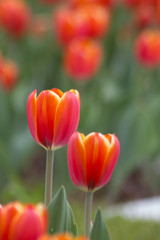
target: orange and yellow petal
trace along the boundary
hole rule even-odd
[[[37,101],[36,96],[37,92],[35,89],[29,96],[27,102],[27,111],[28,123],[31,134],[34,139],[37,143],[40,143],[38,138],[37,135]]]
[[[68,146],[68,164],[70,175],[72,180],[76,186],[84,188],[86,184],[85,184],[86,166],[85,154],[85,150],[81,135],[80,133],[76,132],[71,137]]]
[[[110,179],[112,175],[112,173],[114,169],[118,159],[120,151],[120,144],[118,139],[115,134],[111,135],[110,134],[111,138],[110,149],[107,156],[106,157],[104,164],[103,170],[102,173],[102,177],[99,182],[98,184],[101,186],[105,185]]]
[[[52,91],[46,90],[47,91],[42,91],[39,95],[37,99],[37,135],[39,140],[41,144],[47,148],[52,148],[54,136],[54,125],[56,110],[58,104],[60,100],[59,96]]]
[[[58,148],[67,144],[71,136],[76,130],[78,125],[79,119],[80,109],[80,105],[79,101],[77,97],[73,92],[69,91],[67,92],[66,92],[60,100],[58,105],[57,106],[54,125],[54,146]]]
[[[105,139],[102,134],[96,133],[91,133],[85,138],[84,142],[86,153],[86,183],[88,187],[88,190],[92,190],[95,188],[96,188],[98,182],[101,177],[104,160],[106,157],[108,150]]]

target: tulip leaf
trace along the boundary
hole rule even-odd
[[[111,240],[107,227],[102,216],[101,211],[102,210],[98,209],[96,215],[93,226],[91,232],[90,239],[93,240],[98,240],[96,239],[105,240]]]
[[[65,193],[65,188],[62,186],[57,193],[48,206],[49,218],[49,233],[52,234],[59,232],[69,232],[76,236],[77,234],[77,225],[74,218],[73,212],[67,200],[66,191]]]

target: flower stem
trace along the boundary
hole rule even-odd
[[[86,192],[85,195],[85,216],[84,231],[84,235],[87,237],[89,237],[90,234],[91,222],[92,206],[93,193],[91,192]]]
[[[45,192],[44,201],[46,205],[47,206],[50,202],[52,198],[52,187],[53,177],[53,173],[54,157],[54,151],[48,150],[47,149],[46,162],[46,167],[45,184]]]

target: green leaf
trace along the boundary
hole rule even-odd
[[[73,212],[67,200],[66,191],[65,193],[65,188],[62,186],[57,193],[48,206],[49,218],[49,233],[52,234],[59,232],[70,232],[74,235],[76,236],[77,234],[77,225],[74,218]]]
[[[105,240],[111,240],[107,227],[102,216],[101,211],[102,210],[98,209],[96,215],[94,223],[92,228],[91,233],[90,239],[93,240],[98,240],[96,239]]]

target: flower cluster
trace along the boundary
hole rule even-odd
[[[53,12],[53,24],[54,32],[56,36],[57,40],[64,48],[64,54],[63,61],[64,67],[69,76],[78,81],[84,81],[88,80],[97,72],[99,67],[102,60],[102,52],[103,52],[101,44],[97,40],[102,38],[103,36],[107,34],[109,28],[111,15],[110,10],[110,1],[78,1],[73,1],[69,0],[67,4],[58,8],[57,10]]]
[[[55,89],[42,91],[36,98],[36,89],[29,95],[27,103],[27,110],[28,122],[31,134],[36,142],[44,147],[47,151],[46,173],[45,192],[45,202],[49,209],[52,198],[53,161],[54,151],[62,147],[68,143],[68,164],[70,176],[73,182],[77,187],[86,192],[86,212],[90,212],[90,214],[86,214],[85,221],[85,228],[84,233],[86,237],[90,237],[90,227],[92,203],[93,192],[94,192],[107,184],[110,179],[115,166],[117,162],[120,150],[120,146],[119,141],[115,134],[108,134],[104,135],[100,133],[93,132],[85,136],[82,133],[76,132],[78,126],[80,110],[80,97],[77,90],[71,90],[65,93],[61,92],[59,89]],[[40,240],[52,240],[52,237],[43,236]],[[65,238],[61,236],[53,239],[74,239],[69,237]]]

